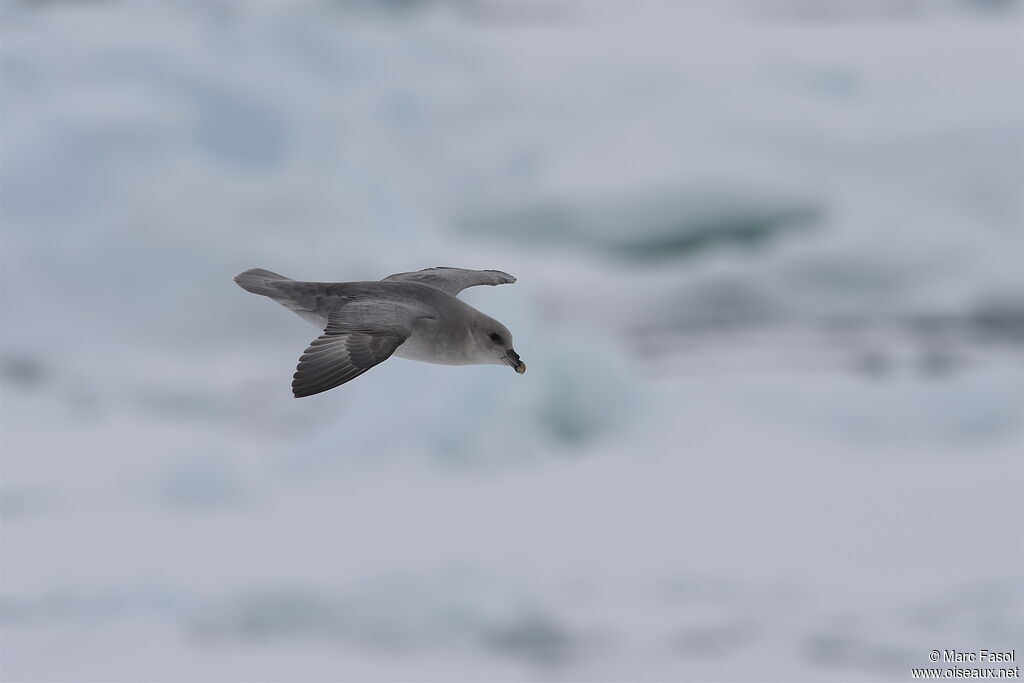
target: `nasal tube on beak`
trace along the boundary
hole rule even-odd
[[[522,361],[517,353],[512,349],[508,349],[506,352],[506,358],[508,362],[518,374],[524,374],[526,371],[526,364]]]

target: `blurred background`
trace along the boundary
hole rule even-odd
[[[2,7],[2,542],[0,675],[6,680],[902,680],[936,648],[1000,650],[1024,643],[1024,193],[1024,23],[1021,2],[989,0],[795,0],[643,2],[451,1],[133,2],[3,2]],[[521,377],[502,367],[440,367],[393,359],[338,390],[296,402],[288,390],[296,359],[317,331],[281,307],[236,288],[231,275],[256,266],[302,280],[353,281],[436,265],[504,269],[520,278],[515,286],[469,289],[462,297],[510,327],[530,371]]]

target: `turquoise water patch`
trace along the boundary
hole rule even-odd
[[[674,194],[639,196],[608,200],[597,196],[587,200],[541,200],[516,206],[472,211],[456,221],[462,233],[530,243],[534,247],[559,247],[582,246],[621,261],[649,263],[694,257],[718,249],[762,249],[783,236],[812,227],[822,219],[825,208],[815,201],[798,199],[763,199],[732,192],[701,193],[685,191]]]

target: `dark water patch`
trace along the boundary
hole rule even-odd
[[[539,667],[560,667],[568,664],[578,646],[577,639],[575,635],[550,615],[539,611],[529,611],[492,625],[485,629],[483,641],[486,648],[500,655],[523,660]]]
[[[50,373],[41,360],[33,356],[24,354],[3,354],[0,358],[0,378],[5,383],[21,389],[33,390],[39,388],[50,379]]]
[[[466,234],[488,236],[529,244],[534,247],[584,247],[620,261],[634,263],[653,264],[693,257],[718,249],[761,250],[785,235],[811,227],[822,220],[824,208],[814,201],[779,199],[762,199],[729,192],[689,192],[618,198],[592,197],[588,199],[542,199],[523,204],[474,210],[455,220],[460,231]]]
[[[965,315],[963,323],[979,341],[1009,345],[1024,349],[1024,299],[1005,297],[1001,297],[979,302]]]
[[[652,233],[631,238],[624,235],[603,240],[601,245],[611,255],[621,259],[646,262],[668,260],[697,255],[709,250],[723,248],[739,248],[752,251],[763,249],[785,233],[807,227],[821,215],[815,207],[803,206],[760,211],[735,207],[697,219],[683,220]]]
[[[189,621],[188,635],[207,646],[236,641],[248,643],[302,642],[345,646],[376,653],[405,654],[430,651],[460,652],[475,651],[521,662],[528,667],[546,669],[564,666],[575,659],[585,639],[548,611],[516,597],[505,601],[505,608],[494,609],[493,601],[436,586],[434,591],[410,593],[402,587],[389,594],[370,589],[360,593],[329,594],[300,587],[271,588],[239,596]]]
[[[336,600],[297,589],[275,589],[238,598],[221,612],[194,619],[189,625],[190,634],[201,639],[223,639],[249,641],[282,640],[308,640],[312,638],[337,638],[345,636],[350,627],[343,605]]]
[[[750,282],[739,279],[722,279],[691,285],[682,291],[666,294],[628,329],[638,355],[653,359],[675,354],[698,366],[705,355],[718,357],[732,353],[740,360],[751,353],[768,362],[761,370],[850,372],[871,381],[910,375],[943,382],[964,373],[996,365],[1019,367],[1024,361],[1024,301],[1014,298],[984,299],[969,305],[941,310],[857,311],[858,305],[843,313],[843,305],[811,305],[788,302],[773,282]],[[812,365],[786,362],[794,350],[815,361]]]

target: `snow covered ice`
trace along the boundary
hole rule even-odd
[[[2,8],[2,235],[0,676],[5,680],[902,680],[936,648],[1007,650],[1024,639],[1021,460],[1024,455],[1024,157],[1024,52],[1021,3],[956,0],[810,3],[797,1],[648,3],[272,2],[6,3]],[[230,277],[256,264],[314,281],[356,281],[441,264],[514,272],[518,284],[462,294],[511,329],[531,371],[521,377],[487,367],[439,367],[396,359],[315,399],[294,402],[285,388],[310,330],[251,303]]]

